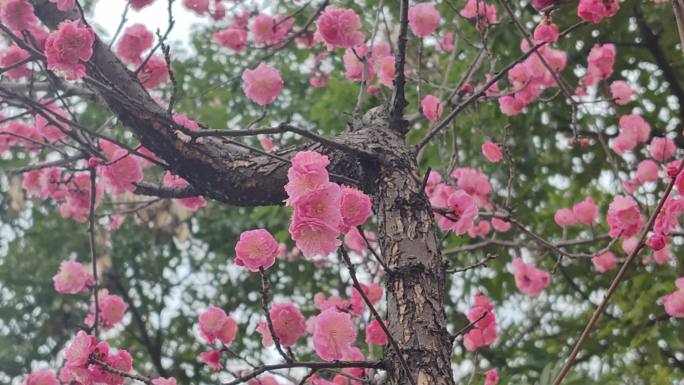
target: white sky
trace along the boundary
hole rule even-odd
[[[137,12],[131,9],[128,12],[126,27],[136,23],[142,23],[150,30],[154,32],[159,28],[163,34],[166,30],[168,21],[167,6],[167,1],[158,0],[151,5]],[[114,34],[119,24],[126,5],[127,0],[105,0],[96,2],[94,13],[95,24],[107,31],[109,38]],[[173,13],[175,25],[170,35],[170,40],[175,42],[178,41],[186,48],[190,37],[190,31],[193,24],[200,23],[207,24],[208,18],[200,18],[193,13],[183,8],[180,1],[175,1],[173,5]]]

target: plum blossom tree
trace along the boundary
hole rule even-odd
[[[0,156],[9,173],[1,178],[0,306],[0,346],[22,346],[13,354],[0,347],[0,380],[31,385],[218,384],[390,384],[394,385],[532,383],[547,385],[627,382],[680,384],[684,367],[682,327],[684,296],[681,217],[684,212],[684,90],[680,52],[681,3],[603,0],[557,1],[314,1],[114,0],[125,5],[120,24],[112,37],[102,33],[91,14],[96,0],[0,0],[0,28],[4,43],[0,56]],[[191,54],[171,39],[178,11],[202,21],[193,33]],[[167,29],[154,31],[145,23],[128,21],[129,12],[153,12],[166,11]]]

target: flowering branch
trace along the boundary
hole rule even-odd
[[[673,177],[662,196],[656,208],[651,215],[647,223],[638,239],[638,243],[631,252],[611,283],[602,301],[595,311],[583,330],[573,348],[565,364],[557,376],[552,385],[560,385],[571,369],[583,345],[597,321],[605,310],[612,296],[619,286],[627,271],[636,257],[644,246],[647,238],[648,232],[652,229],[658,215],[665,204],[675,184],[677,178]],[[675,175],[679,175],[684,168],[684,161],[681,161],[679,166]]]

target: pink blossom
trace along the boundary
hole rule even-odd
[[[367,344],[372,345],[383,346],[387,344],[388,338],[386,334],[377,320],[373,319],[369,324],[365,331],[366,336],[365,340]]]
[[[464,7],[460,12],[461,16],[467,19],[474,20],[479,20],[479,24],[476,26],[479,31],[489,26],[497,23],[497,12],[495,7],[482,0],[467,0],[467,1]]]
[[[154,35],[142,24],[137,23],[132,25],[125,30],[117,45],[116,51],[119,58],[126,63],[138,65],[142,64],[141,56],[143,52],[151,48],[154,42]]]
[[[354,49],[349,48],[345,50],[345,54],[343,56],[343,62],[345,70],[345,76],[348,80],[355,81],[360,81],[364,77],[364,63],[358,59],[363,58],[368,56],[368,45],[362,44],[352,48]],[[373,64],[373,60],[367,58],[368,63],[365,66],[366,67],[365,80],[368,81],[372,80],[374,76],[374,72],[372,72]]]
[[[665,235],[661,234],[655,234],[648,238],[649,239],[645,242],[651,249],[655,251],[659,251],[666,247],[669,240],[669,237]]]
[[[278,243],[268,231],[264,229],[256,229],[242,232],[238,241],[235,247],[235,252],[236,256],[235,261],[237,265],[245,267],[253,272],[257,272],[261,269],[266,270],[274,264],[276,255],[278,254],[279,248]]]
[[[288,182],[284,187],[291,201],[295,199],[300,195],[307,191],[314,189],[323,184],[329,182],[329,175],[326,168],[330,163],[328,157],[317,152],[313,151],[299,151],[291,160],[292,165],[288,170]]]
[[[53,278],[55,290],[59,293],[64,294],[76,294],[88,290],[88,285],[92,285],[93,281],[92,276],[88,273],[85,266],[73,260],[69,260],[61,262],[59,271]]]
[[[202,352],[199,357],[201,361],[207,365],[210,369],[215,370],[219,370],[223,368],[221,361],[220,363],[221,357],[221,352],[218,350],[214,350],[207,352]]]
[[[433,123],[437,121],[441,116],[443,111],[443,107],[440,101],[436,96],[430,95],[426,95],[421,102],[421,110],[423,114],[429,121]]]
[[[592,86],[602,79],[606,79],[612,75],[616,54],[616,50],[614,44],[595,44],[590,51],[588,58],[587,76],[581,80],[585,86]]]
[[[252,22],[249,26],[249,31],[252,32],[254,42],[257,44],[276,45],[286,37],[295,19],[291,18],[284,20],[277,20],[270,16],[266,15],[258,15],[252,19]]]
[[[478,214],[478,209],[472,196],[462,190],[455,190],[448,198],[446,204],[446,209],[450,211],[448,215],[443,216],[439,218],[438,223],[441,229],[445,231],[451,230],[458,235],[464,235],[473,225],[474,220]]]
[[[514,97],[509,95],[505,95],[498,99],[499,106],[502,113],[508,116],[513,116],[517,115],[521,113],[525,106],[520,100]]]
[[[183,0],[183,5],[184,7],[200,16],[203,15],[209,11],[209,0]]]
[[[483,144],[481,148],[482,153],[489,162],[493,163],[497,163],[503,159],[503,155],[498,145],[490,140],[486,140]]]
[[[296,243],[297,247],[301,250],[305,258],[310,258],[316,255],[327,255],[335,251],[341,243],[338,238],[339,233],[337,228],[332,227],[325,222],[317,219],[303,221],[299,220],[293,220],[289,226],[289,230],[291,237]]]
[[[274,101],[283,89],[284,83],[280,75],[276,69],[261,62],[254,70],[247,69],[242,73],[243,89],[248,98],[262,106],[267,105]]]
[[[59,121],[58,117],[67,118],[67,112],[59,107],[54,103],[50,103],[46,100],[39,101],[48,108],[51,113],[45,113],[51,119],[50,123],[42,114],[35,114],[35,128],[38,133],[43,136],[43,138],[49,142],[53,142],[63,138],[67,135],[60,128],[52,124],[53,121],[64,129],[65,124]]]
[[[79,331],[72,341],[70,345],[68,345],[64,352],[65,364],[68,367],[78,367],[85,366],[88,362],[90,354],[94,351],[97,343],[95,337],[89,335],[84,331]]]
[[[331,308],[324,311],[316,317],[313,339],[314,348],[316,352],[323,360],[328,361],[341,360],[352,348],[352,343],[356,340],[357,332],[349,314],[341,312]]]
[[[138,74],[138,78],[146,89],[154,89],[169,81],[169,75],[166,60],[156,55],[149,58],[149,59],[143,68]]]
[[[466,350],[473,352],[481,347],[485,347],[493,344],[498,336],[497,328],[493,325],[489,327],[484,329],[474,328],[464,335],[463,343]]]
[[[125,373],[132,371],[132,358],[129,352],[125,350],[121,350],[116,354],[112,354],[106,355],[104,361],[112,368]],[[108,385],[123,385],[126,379],[122,376],[109,372],[98,367],[96,367],[90,370],[95,373],[95,383],[104,383]]]
[[[39,169],[29,171],[23,174],[22,186],[30,196],[32,195],[44,200],[53,195],[58,190],[61,173],[59,169],[55,167]]]
[[[619,80],[611,83],[610,88],[611,94],[614,99],[616,104],[620,105],[624,105],[628,104],[634,95],[636,91],[625,81]]]
[[[352,227],[363,225],[371,214],[371,201],[370,197],[361,191],[351,187],[345,186],[341,186],[341,198],[339,202],[339,209],[342,221],[341,220],[340,228],[342,232],[346,232]]]
[[[485,381],[484,385],[495,385],[498,383],[499,379],[499,375],[497,369],[491,369],[485,372]]]
[[[597,205],[596,205],[591,197],[587,197],[582,201],[575,204],[572,209],[574,217],[576,220],[587,225],[591,225],[595,223],[598,219],[599,215],[599,210]]]
[[[422,37],[430,35],[437,29],[440,21],[440,13],[431,2],[425,2],[421,3],[418,3],[410,7],[408,11],[408,17],[409,25],[414,34],[419,37]]]
[[[499,218],[492,218],[491,220],[491,224],[494,229],[498,232],[505,232],[509,231],[512,225],[510,222],[503,220]]]
[[[60,385],[60,384],[56,376],[52,371],[46,370],[41,370],[30,373],[22,385]]]
[[[624,253],[629,255],[630,254],[636,249],[636,247],[639,243],[639,239],[633,236],[626,239],[623,239],[622,244],[622,249]]]
[[[643,160],[637,165],[636,178],[640,183],[652,182],[656,182],[658,180],[659,168],[658,164],[652,160]]]
[[[491,230],[491,226],[489,222],[489,221],[484,220],[480,220],[478,223],[471,227],[468,231],[468,235],[472,238],[481,237],[485,237]]]
[[[12,67],[30,57],[29,53],[15,45],[11,45],[11,46],[0,51],[0,67],[5,68]],[[13,80],[31,76],[31,71],[25,63],[3,72],[7,75],[7,77]]]
[[[678,290],[672,293],[661,298],[666,311],[671,317],[680,318],[684,318],[684,284],[681,284],[683,278],[677,279],[677,284]]]
[[[549,273],[538,268],[534,264],[530,263],[528,264],[523,262],[521,258],[517,258],[512,261],[513,265],[513,273],[515,277],[516,287],[524,294],[531,296],[535,296],[542,292],[549,284],[551,277]]]
[[[662,137],[654,137],[651,141],[649,149],[652,157],[657,161],[661,162],[665,162],[669,160],[674,155],[676,148],[674,141],[668,138]]]
[[[125,302],[119,296],[107,294],[99,300],[100,312],[100,320],[104,329],[107,329],[117,324],[123,320],[127,306]]]
[[[273,141],[270,137],[266,136],[263,136],[258,139],[262,148],[263,149],[268,152],[272,151],[274,147]]]
[[[374,61],[374,69],[378,77],[379,82],[387,87],[392,88],[394,87],[395,67],[395,60],[394,56],[390,55],[389,56],[385,56],[378,59]]]
[[[225,344],[230,344],[234,339],[237,333],[237,323],[233,318],[227,315],[223,309],[215,306],[211,306],[202,313],[199,317],[199,326],[201,335],[208,343],[213,344],[217,338]]]
[[[619,5],[617,0],[580,0],[577,11],[579,17],[584,20],[597,24],[604,18],[611,17],[615,15],[619,9]]]
[[[361,19],[352,9],[338,8],[329,5],[320,16],[316,22],[318,32],[327,45],[334,48],[351,48],[362,43],[365,38],[364,34],[358,30],[361,28]]]
[[[646,142],[650,137],[651,128],[648,122],[644,118],[639,115],[631,114],[633,115],[627,115],[621,116],[619,121],[619,125],[621,129],[628,132],[635,137],[637,142]]]
[[[314,189],[304,192],[291,202],[294,209],[293,222],[304,222],[314,220],[322,222],[331,228],[340,228],[342,221],[342,217],[340,209],[342,195],[340,186],[332,182],[328,182],[321,185]]]
[[[95,36],[92,30],[78,21],[67,20],[61,23],[58,30],[51,33],[47,39],[45,46],[45,51],[48,65],[48,69],[54,70],[62,72],[67,80],[76,80],[82,78],[85,74],[85,62],[89,61],[93,53],[93,44],[95,40]]]
[[[283,304],[273,304],[269,312],[269,315],[272,321],[274,331],[278,338],[281,345],[286,346],[293,346],[300,338],[306,334],[306,321],[299,309],[294,304],[288,303]],[[270,337],[270,331],[267,330],[269,335]]]
[[[533,37],[535,44],[544,43],[553,43],[558,41],[559,35],[559,27],[555,24],[547,21],[543,21],[535,28]]]
[[[433,170],[430,170],[425,188],[425,191],[429,198],[430,197],[432,196],[437,186],[441,183],[442,179],[441,175],[437,172]]]
[[[616,196],[613,200],[609,207],[607,215],[607,221],[610,227],[610,236],[615,237],[619,235],[623,238],[627,238],[633,236],[640,230],[644,223],[643,217],[642,217],[637,204],[634,199],[628,196]]]
[[[476,197],[477,196],[484,197],[492,192],[492,188],[487,176],[478,169],[470,168],[458,168],[450,175],[457,180],[457,186],[472,196]]]
[[[164,174],[163,181],[164,186],[175,188],[182,188],[188,186],[189,184],[186,180],[169,172]],[[184,206],[193,210],[206,206],[207,202],[204,198],[200,196],[192,197],[182,198],[176,199],[180,204]]]
[[[357,253],[362,254],[367,250],[367,246],[365,241],[359,231],[357,227],[351,227],[349,231],[344,235],[344,243],[348,248]]]
[[[0,6],[0,22],[1,22],[14,32],[18,33],[29,28],[33,25],[37,24],[38,20],[35,15],[33,5],[26,0],[5,0]]]
[[[248,33],[244,29],[231,26],[224,30],[213,33],[213,38],[215,42],[221,46],[238,52],[243,50],[247,47],[247,43]]]
[[[109,164],[101,167],[102,176],[113,194],[120,194],[126,192],[133,192],[135,189],[135,183],[140,182],[144,177],[142,167],[138,158],[129,154],[127,150],[123,149],[118,149],[113,154]]]
[[[156,0],[129,0],[132,9],[138,11],[143,8],[153,3]]]
[[[159,377],[151,380],[152,385],[177,385],[177,382],[175,378],[171,377],[167,378]]]
[[[617,264],[617,258],[612,252],[608,251],[603,253],[592,258],[592,262],[597,272],[604,273],[608,271],[616,268]]]
[[[454,48],[453,37],[453,32],[449,31],[450,32],[446,32],[444,36],[439,40],[439,47],[445,52],[452,52]]]

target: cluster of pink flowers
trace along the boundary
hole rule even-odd
[[[359,81],[364,78],[368,82],[372,80],[377,76],[378,83],[390,88],[394,88],[395,66],[395,58],[391,53],[389,43],[383,42],[375,44],[371,51],[366,44],[361,44],[346,50],[343,58],[343,62],[345,69],[345,76],[348,80]],[[373,85],[368,87],[368,92],[371,94],[377,92],[377,86]],[[367,63],[365,66],[360,59],[366,58]],[[436,113],[439,107],[434,106]],[[364,67],[368,70],[364,73]]]
[[[618,136],[612,141],[612,147],[615,152],[621,155],[626,151],[630,151],[636,147],[638,143],[645,143],[650,139],[651,128],[647,121],[639,115],[632,114],[630,115],[624,115],[620,117],[619,122],[620,131]]]
[[[283,89],[284,83],[280,75],[276,69],[261,62],[254,70],[246,69],[242,75],[244,94],[250,99],[264,107],[274,101]]]
[[[164,58],[156,55],[149,58],[141,70],[138,74],[138,78],[146,89],[154,89],[164,84],[169,81],[169,74],[167,64]]]
[[[438,27],[441,17],[439,12],[431,2],[423,2],[411,6],[408,11],[408,17],[409,25],[412,31],[416,36],[423,37],[433,34]]]
[[[105,369],[99,364],[93,361],[95,359],[106,364],[111,368],[124,372],[130,372],[132,369],[132,356],[125,350],[120,350],[116,353],[111,352],[109,345],[105,342],[97,342],[96,338],[83,331],[79,331],[69,346],[68,345],[64,352],[65,363],[59,375],[60,380],[64,383],[77,383],[83,385],[93,385],[97,384],[114,385],[123,385],[126,378]]]
[[[619,11],[619,4],[617,0],[580,0],[577,11],[578,16],[584,20],[597,24],[605,18],[614,16]]]
[[[125,30],[118,43],[116,48],[116,52],[118,56],[123,62],[137,66],[142,64],[142,53],[151,48],[154,42],[154,35],[142,24],[133,24]]]
[[[467,315],[468,319],[473,325],[472,329],[464,335],[463,345],[468,351],[472,352],[482,347],[488,347],[494,343],[498,336],[496,317],[494,313],[494,304],[484,295],[479,293],[475,296],[474,305],[469,311]]]
[[[575,204],[572,208],[562,208],[556,211],[554,216],[554,220],[560,227],[568,227],[578,222],[590,226],[596,223],[599,217],[599,209],[590,196]]]
[[[517,64],[509,71],[507,75],[512,87],[510,91],[498,99],[501,112],[509,116],[519,115],[525,107],[538,98],[545,89],[559,87],[553,75],[558,75],[567,65],[567,54],[563,51],[555,49],[546,44],[536,49],[538,50],[522,62]],[[539,33],[539,37],[545,41],[554,39],[553,28],[543,33]],[[521,44],[522,52],[527,52],[532,48],[524,39]],[[539,56],[543,57],[545,61],[554,72],[553,74],[546,67]]]
[[[203,312],[199,317],[199,327],[201,335],[209,344],[213,344],[217,339],[221,341],[222,344],[227,345],[231,344],[236,337],[238,329],[237,322],[230,316],[226,314],[224,310],[213,305]]]
[[[608,79],[612,74],[616,56],[616,47],[612,44],[595,44],[589,52],[587,74],[580,81],[584,86],[589,87],[594,85],[601,80]]]
[[[684,277],[683,277],[676,280],[675,285],[676,283],[677,290],[672,293],[661,298],[666,311],[668,315],[672,317],[679,318],[684,318]]]
[[[294,209],[289,231],[292,238],[305,257],[309,258],[318,255],[326,255],[334,252],[340,244],[338,237],[340,233],[347,233],[353,227],[362,225],[371,214],[371,202],[369,197],[357,189],[330,182],[327,167],[330,163],[328,157],[313,151],[300,151],[291,160],[292,165],[288,171],[288,183],[284,186],[289,198],[288,202]]]
[[[512,269],[515,279],[516,286],[520,292],[529,296],[535,296],[542,292],[550,283],[551,277],[549,273],[536,267],[533,263],[525,263],[521,258],[515,258],[512,262]]]
[[[373,319],[369,324],[365,331],[366,336],[365,340],[367,344],[372,345],[385,346],[388,342],[388,337],[381,325],[377,320]]]
[[[93,278],[86,266],[73,260],[69,260],[61,262],[59,272],[53,277],[54,287],[57,292],[61,294],[76,294],[88,290],[93,284]]]
[[[11,45],[11,46],[0,51],[0,67],[5,68],[12,68],[5,71],[4,74],[10,79],[15,80],[30,76],[31,72],[26,63],[18,64],[30,57],[29,53],[15,45]]]
[[[66,79],[71,80],[81,79],[85,74],[85,63],[91,59],[93,52],[93,45],[95,41],[95,34],[90,28],[84,25],[79,21],[74,21],[68,20],[61,23],[57,30],[51,33],[47,39],[45,45],[45,53],[47,58],[48,68],[63,73]]]
[[[287,347],[292,346],[302,337],[307,334],[306,320],[297,306],[291,303],[277,303],[272,305],[269,311],[269,317],[272,321],[274,333],[278,338],[280,344]],[[256,331],[262,335],[262,344],[267,347],[273,345],[273,337],[266,321],[260,321],[257,327]]]
[[[352,9],[337,8],[333,6],[328,6],[316,21],[317,30],[317,34],[325,43],[330,48],[351,48],[361,44],[365,38],[364,34],[358,30],[361,28],[361,19]]]
[[[467,0],[466,4],[459,14],[466,19],[475,20],[479,23],[475,26],[479,30],[483,30],[497,23],[497,12],[496,7],[481,0]]]
[[[484,236],[490,231],[492,226],[488,221],[482,220],[475,224],[479,208],[493,209],[488,197],[492,190],[487,176],[479,170],[471,168],[457,168],[451,175],[456,185],[451,181],[444,183],[439,173],[432,171],[428,178],[426,186],[426,193],[430,200],[432,207],[445,210],[444,214],[436,211],[437,225],[444,231],[452,231],[459,235],[467,233],[472,237]],[[497,219],[495,230],[505,232],[510,228],[510,223],[502,219]]]
[[[258,45],[276,46],[285,40],[293,24],[294,19],[283,16],[279,16],[275,18],[267,15],[258,15],[254,17],[249,25],[249,30],[252,34],[253,42]]]
[[[610,235],[613,237],[621,236],[623,238],[628,238],[638,233],[644,225],[644,220],[639,209],[637,202],[630,196],[616,196],[609,206],[607,214],[607,222],[610,227]]]
[[[125,302],[119,296],[110,294],[107,289],[100,289],[97,294],[98,296],[98,301],[99,313],[97,319],[100,327],[105,330],[111,328],[123,320],[127,306]],[[96,307],[93,301],[90,306],[90,310],[85,319],[85,324],[92,326],[95,324],[95,317]]]

